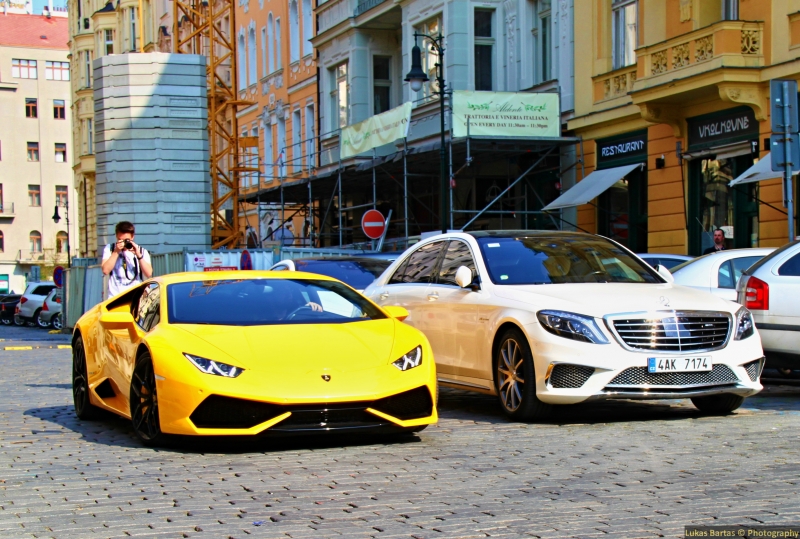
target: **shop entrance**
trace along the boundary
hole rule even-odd
[[[647,252],[647,171],[637,167],[625,177],[620,180],[599,197],[598,203],[598,232],[624,245],[635,252],[640,253]]]

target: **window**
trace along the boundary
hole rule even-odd
[[[257,83],[257,55],[256,34],[255,27],[253,26],[248,29],[248,68],[249,84],[252,85]]]
[[[87,131],[87,149],[89,154],[94,154],[93,147],[93,119],[86,119]]]
[[[130,7],[129,10],[130,36],[130,51],[136,52],[137,48],[137,7]]]
[[[275,25],[271,11],[268,16],[268,20],[266,29],[267,31],[267,59],[268,69],[267,73],[272,73],[275,69],[275,62],[273,46],[273,29]]]
[[[258,146],[259,128],[257,123],[253,123],[251,127],[251,136],[255,138],[255,144],[247,149],[250,154],[250,162],[249,167],[256,170],[250,173],[251,181],[251,185],[258,185],[259,181],[259,157]]]
[[[70,81],[69,66],[69,62],[56,62],[46,61],[46,80],[66,81]]]
[[[636,0],[613,0],[612,5],[612,55],[613,69],[617,69],[625,66],[636,64],[636,60],[635,49],[637,45],[638,38],[637,25],[637,7]]]
[[[41,207],[41,196],[40,185],[28,184],[29,206],[34,207]]]
[[[290,62],[298,61],[300,56],[300,33],[297,0],[292,0],[289,6],[290,28],[289,27],[290,39]]]
[[[4,212],[3,211],[3,195],[2,184],[0,184],[0,213]]]
[[[465,266],[471,270],[474,278],[477,274],[475,263],[470,250],[467,244],[461,241],[451,240],[445,252],[439,273],[438,282],[440,284],[458,286],[455,280],[455,275],[459,267]]]
[[[293,172],[297,172],[302,170],[302,142],[301,138],[302,134],[301,117],[301,112],[299,108],[293,111],[292,116],[292,153]]]
[[[267,28],[265,25],[261,30],[261,43],[262,65],[262,77],[266,77],[269,73],[268,69],[267,50],[268,45],[267,42]]]
[[[37,99],[33,98],[25,98],[25,114],[27,118],[38,118],[37,107]]]
[[[307,168],[310,169],[315,166],[315,119],[315,108],[312,103],[305,108],[305,130],[306,158]]]
[[[373,59],[373,104],[374,114],[379,114],[388,110],[391,108],[390,98],[391,92],[391,80],[390,73],[391,57],[375,56]]]
[[[0,252],[4,252],[4,236],[2,231],[0,231]],[[8,287],[6,282],[6,290],[8,290]]]
[[[89,89],[92,85],[92,51],[83,51],[84,63],[84,87]]]
[[[104,39],[105,55],[109,55],[114,54],[114,49],[113,30],[107,28],[104,32]]]
[[[275,51],[276,65],[276,69],[282,69],[282,52],[281,29],[281,22],[280,18],[275,18],[275,39],[274,41],[276,49]]]
[[[476,91],[493,91],[493,54],[495,42],[492,29],[493,23],[493,11],[483,10],[475,10],[474,15],[474,34],[475,78],[474,82]]]
[[[55,161],[59,163],[63,163],[67,161],[66,152],[67,151],[65,143],[55,143]]]
[[[66,207],[68,200],[68,186],[58,185],[55,187],[56,191],[56,204],[62,207]]]
[[[247,63],[244,32],[240,31],[238,38],[238,52],[237,57],[239,65],[238,66],[238,88],[240,91],[247,89],[247,71],[246,67]]]
[[[160,321],[160,291],[157,283],[151,283],[145,286],[132,314],[137,324],[144,332],[148,332],[154,328]]]
[[[277,128],[278,142],[278,147],[279,151],[278,158],[279,173],[280,177],[284,177],[286,174],[286,159],[287,155],[286,146],[286,123],[283,111],[281,111],[278,116]]]
[[[303,34],[304,38],[303,43],[303,56],[311,55],[313,52],[313,47],[311,40],[314,35],[313,20],[313,9],[311,4],[311,0],[303,0],[302,5],[303,29]]]
[[[722,20],[739,20],[739,0],[722,0]]]
[[[38,142],[27,142],[27,160],[33,162],[39,162],[39,146]]]
[[[65,231],[59,231],[56,235],[56,253],[68,253],[68,237]]]
[[[331,129],[334,130],[348,126],[348,95],[347,72],[347,63],[344,63],[331,70],[332,76],[332,89],[330,94],[331,112],[331,116],[332,120]]]
[[[65,100],[53,100],[53,115],[54,119],[65,119]]]
[[[431,46],[429,40],[420,41],[422,52],[422,68],[429,78],[429,82],[423,86],[423,93],[424,97],[432,95],[438,91],[438,83],[436,79],[437,73],[438,58],[437,54]],[[436,37],[442,33],[442,26],[439,18],[437,17],[426,22],[415,28],[416,32],[425,34]]]
[[[37,64],[36,60],[12,59],[12,78],[31,79],[38,79],[37,70]]]
[[[412,283],[429,283],[433,275],[433,271],[439,256],[441,250],[445,243],[444,241],[437,241],[423,246],[412,253],[406,261],[398,269],[389,281],[389,284]]]
[[[781,265],[777,273],[782,276],[800,276],[800,254],[796,254],[791,258]]]
[[[552,53],[551,24],[552,20],[551,15],[551,0],[536,0],[533,28],[534,58],[534,78],[536,85],[552,79]]]
[[[272,126],[269,119],[269,117],[263,125],[264,151],[265,171],[266,181],[268,182],[272,181],[274,174],[273,134]]]
[[[29,244],[31,252],[37,252],[37,253],[42,251],[42,237],[40,232],[34,230],[30,232],[29,237]]]

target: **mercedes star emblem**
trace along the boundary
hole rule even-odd
[[[325,374],[321,375],[321,377],[324,381],[328,382],[331,380],[331,376],[327,374]]]
[[[669,307],[670,302],[668,298],[664,296],[660,296],[659,299],[659,303],[665,307]]]

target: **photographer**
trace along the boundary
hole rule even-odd
[[[133,224],[127,221],[117,223],[115,230],[116,242],[105,246],[103,253],[102,271],[104,275],[109,275],[107,299],[113,297],[138,284],[152,275],[152,269],[150,255],[146,249],[142,248],[134,242],[135,228]]]

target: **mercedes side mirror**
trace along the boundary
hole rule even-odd
[[[667,282],[671,283],[675,283],[674,277],[668,269],[664,265],[658,264],[655,269]]]

